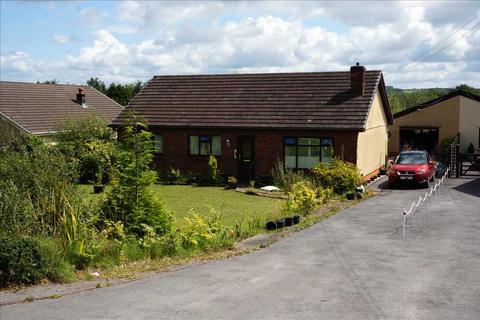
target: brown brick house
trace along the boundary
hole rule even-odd
[[[155,136],[155,165],[165,170],[171,167],[187,172],[206,172],[209,154],[216,155],[220,172],[246,180],[263,175],[268,175],[277,161],[282,161],[289,167],[300,169],[310,169],[317,161],[330,161],[334,156],[356,164],[364,175],[372,173],[384,164],[387,151],[387,125],[393,122],[381,71],[368,71],[358,64],[345,72],[284,73],[213,75],[156,76],[148,82],[144,88],[112,123],[113,128],[121,126],[131,111],[145,118]]]

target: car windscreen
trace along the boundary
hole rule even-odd
[[[405,153],[399,155],[396,161],[397,164],[423,164],[427,163],[427,158],[425,154],[423,153]]]

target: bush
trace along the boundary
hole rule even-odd
[[[78,164],[79,169],[78,178],[81,183],[100,183],[109,181],[113,172],[113,166],[115,153],[114,144],[114,137],[113,130],[107,127],[107,123],[101,118],[95,115],[91,115],[83,119],[74,121],[70,119],[59,125],[58,133],[56,134],[55,139],[58,143],[56,148],[73,162]]]
[[[0,232],[18,237],[25,235],[32,235],[57,236],[62,230],[61,220],[62,213],[69,204],[77,191],[73,181],[76,174],[76,168],[70,164],[62,154],[43,144],[21,143],[15,145],[0,152]]]
[[[212,184],[216,183],[218,179],[218,165],[217,160],[214,155],[210,155],[208,163],[209,179]]]
[[[346,192],[353,191],[356,187],[362,183],[362,179],[355,165],[337,159],[330,163],[318,163],[311,171],[313,175],[313,180],[317,187],[325,189],[329,188],[333,189],[335,193],[342,194]]]
[[[288,193],[288,198],[284,206],[284,211],[288,214],[294,213],[298,213],[303,215],[307,215],[312,212],[318,203],[317,198],[317,192],[315,188],[312,183],[307,180],[303,180],[294,184],[292,192]]]
[[[47,259],[42,255],[42,251],[38,243],[33,238],[6,238],[2,237],[0,240],[0,285],[3,287],[13,283],[20,283],[31,284],[36,283],[47,275],[48,266],[47,263]]]
[[[286,168],[283,162],[277,162],[272,170],[272,175],[274,183],[277,187],[287,192],[292,192],[294,184],[305,179],[304,175],[302,171],[296,172],[291,169]]]

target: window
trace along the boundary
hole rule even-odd
[[[200,136],[196,135],[191,135],[193,136],[189,136],[189,155],[214,155],[218,156],[221,155],[221,136],[210,136],[204,135]]]
[[[159,154],[163,153],[163,136],[161,135],[155,135],[154,133],[153,138],[153,149],[154,153],[159,153]]]
[[[331,162],[333,159],[333,142],[331,138],[299,138],[289,137],[284,139],[285,166],[289,168],[308,169],[313,167],[316,163],[321,161],[326,162]]]

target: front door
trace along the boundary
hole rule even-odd
[[[254,136],[238,136],[237,141],[237,151],[238,173],[238,179],[241,181],[248,181],[254,179],[255,172],[254,161],[255,158],[254,153]]]

